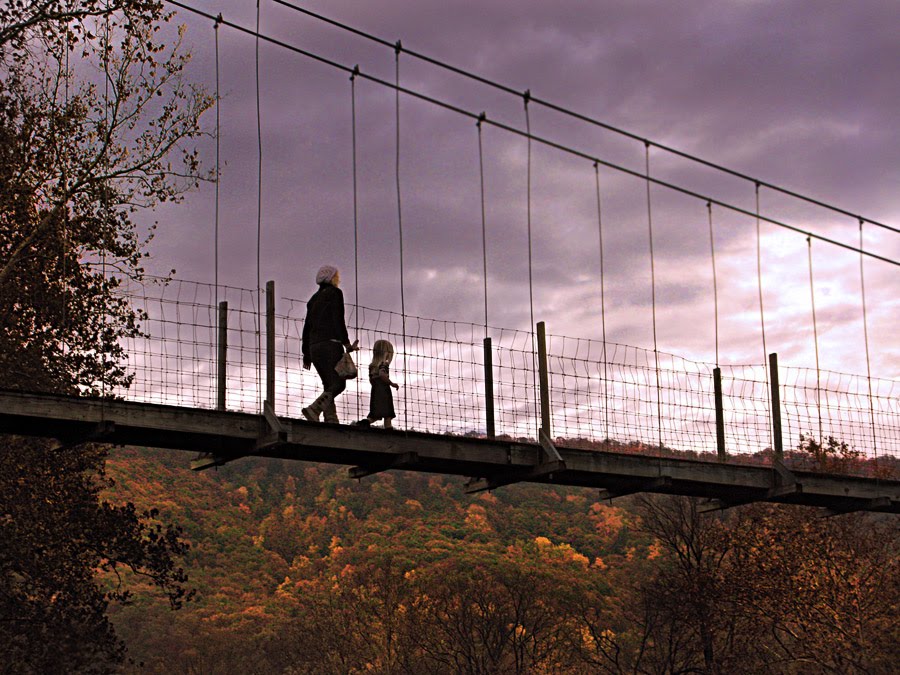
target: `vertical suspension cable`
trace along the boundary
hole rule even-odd
[[[715,359],[714,382],[714,391],[718,390],[717,402],[715,402],[716,412],[716,421],[717,445],[719,440],[719,411],[722,400],[721,374],[719,358],[719,324],[717,279],[715,259],[714,230],[713,226],[712,205],[712,201],[707,201],[712,271],[714,310]],[[724,452],[724,417],[721,431],[722,435],[722,445],[718,448],[720,452]]]
[[[653,246],[653,238],[650,181],[649,149],[650,145],[649,141],[645,141],[645,161],[646,195],[648,222],[651,280],[651,292],[653,339],[656,380],[657,418],[659,448],[661,452],[663,447],[662,436],[661,405],[661,396],[659,366],[659,357],[657,335],[655,282],[655,262]]]
[[[598,224],[599,246],[601,305],[602,351],[604,409],[605,431],[605,440],[610,441],[609,426],[608,370],[607,353],[607,341],[605,317],[605,287],[604,254],[601,198],[598,161],[594,163]]]
[[[757,180],[755,184],[756,228],[756,242],[758,289],[761,333],[763,352],[763,364],[765,376],[766,394],[764,398],[766,405],[766,418],[769,431],[768,436],[772,448],[775,448],[774,433],[771,411],[772,407],[771,400],[770,375],[769,371],[764,314],[761,256],[760,202],[760,184]]]
[[[486,118],[485,113],[482,112],[477,123],[478,146],[480,181],[480,198],[481,214],[482,236],[483,262],[484,298],[484,337],[488,338],[488,278],[486,244],[486,218],[484,176],[483,150],[482,133],[482,123]]]
[[[358,234],[358,193],[357,170],[357,144],[356,121],[356,104],[355,81],[360,69],[356,65],[350,78],[351,88],[352,170],[353,200],[354,248],[354,275],[355,289],[354,300],[356,306],[354,316],[354,328],[355,332],[354,339],[359,339],[359,317],[360,311],[359,288],[359,257]],[[357,394],[356,398],[357,420],[361,415],[358,378],[356,383]]]
[[[70,284],[68,277],[68,229],[69,221],[68,192],[69,188],[68,177],[68,168],[64,160],[62,165],[63,171],[63,196],[65,200],[63,205],[62,234],[62,258],[61,265],[62,279],[61,298],[62,312],[61,316],[62,322],[62,349],[63,373],[65,377],[68,366],[68,291]],[[69,99],[69,35],[68,22],[65,26],[64,57],[64,113],[68,119]]]
[[[485,414],[485,422],[487,434],[492,437],[495,433],[495,415],[493,381],[493,363],[492,348],[489,344],[488,313],[488,277],[486,239],[486,217],[482,125],[487,115],[482,111],[477,122],[478,150],[480,189],[480,196],[483,266],[484,300],[484,356],[485,382],[484,389],[486,405]]]
[[[256,317],[257,349],[257,400],[260,412],[263,408],[262,383],[262,310],[261,261],[261,228],[262,188],[262,172],[263,160],[261,126],[260,79],[259,73],[260,7],[260,0],[257,0],[255,50],[255,73],[258,153],[258,172],[257,229],[257,258]]]
[[[811,237],[807,237],[810,287],[813,330],[814,334],[815,357],[816,373],[816,404],[818,420],[819,442],[820,446],[824,446],[825,441],[823,437],[822,426],[821,395],[819,353],[814,288]]]
[[[104,112],[107,138],[111,139],[109,100],[109,81],[110,77],[109,68],[110,37],[109,30],[109,4],[107,0],[105,7],[104,50]],[[110,212],[108,184],[104,184],[103,196],[105,227],[104,232],[105,236],[110,236],[109,230],[109,220]],[[107,359],[105,353],[101,358],[102,367],[101,372],[101,400],[106,401],[106,387]],[[106,252],[107,244],[101,242],[101,269],[104,291],[107,285]],[[108,175],[109,163],[108,151],[106,151],[105,163]],[[104,180],[109,181],[109,175]]]
[[[876,479],[879,477],[878,470],[878,454],[876,428],[872,390],[870,356],[867,323],[867,312],[865,286],[864,275],[863,232],[864,220],[859,218],[860,250],[860,274],[862,305],[862,312],[864,335],[867,375],[868,395],[874,456]]]
[[[526,90],[523,96],[526,125],[527,149],[527,200],[526,205],[528,248],[529,307],[530,311],[530,318],[529,331],[531,338],[532,366],[532,376],[536,425],[536,438],[540,437],[537,431],[540,426],[540,414],[538,385],[536,379],[537,364],[536,355],[533,286],[533,279],[531,201],[532,149],[532,141],[529,108],[530,90]]]
[[[712,270],[714,305],[715,346],[715,359],[716,367],[719,367],[719,331],[718,308],[717,281],[715,258],[714,236],[712,212],[712,202],[707,202],[708,217],[709,223],[709,231],[711,252]]]
[[[404,374],[404,379],[409,380],[406,370],[407,356],[405,296],[402,213],[400,177],[400,94],[399,71],[399,59],[403,44],[398,40],[395,45],[395,126],[396,130],[395,159],[395,172],[399,237],[401,308],[403,353],[402,366]],[[408,413],[407,398],[408,380],[403,389],[404,427],[408,429]]]
[[[221,12],[216,18],[214,25],[215,77],[215,90],[216,112],[215,126],[216,130],[215,157],[215,168],[216,182],[215,186],[214,229],[214,304],[212,309],[215,320],[216,331],[211,341],[215,346],[214,359],[218,358],[219,350],[219,314],[218,310],[219,302],[219,223],[220,201],[220,100],[219,39],[219,29],[222,19]],[[217,391],[223,389],[224,383],[218,381],[219,369],[216,367]]]

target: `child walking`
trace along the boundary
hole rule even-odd
[[[391,388],[399,389],[399,385],[391,380],[389,376],[389,366],[394,355],[394,347],[389,341],[381,339],[375,342],[373,346],[373,358],[369,368],[369,378],[372,388],[370,400],[370,411],[367,417],[360,420],[357,425],[367,427],[380,420],[384,419],[384,428],[388,429],[392,428],[392,420],[396,417],[394,409]]]

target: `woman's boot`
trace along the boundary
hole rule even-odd
[[[301,412],[308,421],[319,422],[319,417],[325,408],[328,401],[333,405],[333,398],[331,394],[326,392],[322,394],[308,407],[302,408]],[[326,422],[327,418],[327,412],[326,415]]]
[[[327,401],[323,402],[322,407],[324,414],[324,422],[329,423],[338,424],[339,422],[334,399],[331,395]]]

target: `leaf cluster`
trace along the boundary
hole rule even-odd
[[[6,374],[2,386],[26,386],[44,391],[78,391],[96,394],[130,384],[131,377],[123,366],[123,340],[138,334],[141,316],[117,290],[123,280],[143,282],[143,261],[156,226],[140,231],[133,214],[167,201],[177,201],[203,179],[195,143],[204,135],[199,119],[213,102],[203,89],[187,82],[184,72],[191,56],[183,48],[183,31],[179,29],[167,47],[150,4],[135,3],[142,11],[129,15],[124,7],[110,30],[82,35],[79,56],[68,59],[72,39],[66,31],[52,43],[37,41],[30,59],[7,59],[5,76],[0,81],[0,262],[0,370]],[[81,26],[98,6],[87,2]]]
[[[97,18],[110,18],[113,27],[121,26],[127,32],[134,21],[155,22],[163,17],[162,3],[158,0],[11,0],[0,8],[0,50],[20,56],[29,53],[36,43],[49,44],[64,39],[73,45],[94,39],[97,34],[89,22]]]

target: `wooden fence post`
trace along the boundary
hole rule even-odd
[[[492,348],[491,337],[484,337],[484,361],[486,420],[486,433],[489,438],[495,437],[495,417],[494,404],[493,381]]]
[[[537,323],[538,354],[539,370],[540,394],[541,420],[541,427],[548,438],[552,438],[551,429],[550,402],[549,389],[549,379],[547,357],[545,323],[542,321]]]
[[[719,461],[725,461],[727,457],[726,452],[725,441],[724,415],[722,390],[721,369],[717,367],[713,369],[714,381],[714,399],[715,405],[716,427],[717,453]]]
[[[268,281],[266,285],[266,400],[274,412],[275,404],[275,289],[275,285],[274,281]]]
[[[775,460],[783,463],[783,451],[782,428],[780,405],[778,364],[777,359],[777,353],[771,353],[769,356],[769,370],[771,386],[771,402],[774,445]]]
[[[226,389],[227,367],[227,335],[228,305],[227,301],[220,301],[218,307],[218,339],[217,362],[217,410],[226,410]]]

